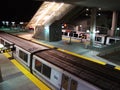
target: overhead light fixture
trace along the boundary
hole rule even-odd
[[[101,8],[98,8],[98,10],[101,10]]]
[[[87,9],[86,7],[86,11],[89,11],[88,7]]]
[[[87,33],[91,32],[89,31],[91,30],[86,30]]]
[[[98,12],[98,16],[101,16],[100,12],[99,14]]]
[[[87,12],[85,15],[88,16]]]

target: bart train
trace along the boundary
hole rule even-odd
[[[14,58],[20,63],[24,66],[33,74],[54,90],[102,90],[100,89],[109,90],[119,90],[120,88],[120,71],[112,68],[113,67],[109,67],[109,65],[101,65],[97,63],[92,62],[83,58],[80,58],[57,50],[57,48],[50,48],[33,42],[7,33],[1,32],[0,33],[0,43],[8,46],[12,44],[14,45],[14,51],[12,51],[13,55]]]

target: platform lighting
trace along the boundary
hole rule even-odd
[[[87,12],[85,15],[88,16]]]
[[[91,32],[89,31],[91,30],[86,30],[87,33]]]
[[[5,21],[2,21],[2,24],[5,25]]]
[[[82,25],[79,26],[82,27]]]
[[[12,24],[13,27],[15,24],[15,22],[11,22]]]
[[[88,7],[87,9],[86,7],[86,11],[89,11]]]
[[[120,30],[119,26],[117,29],[118,30]]]
[[[9,23],[9,22],[7,21],[5,22],[8,27]]]
[[[101,8],[98,8],[98,10],[101,10]]]
[[[64,25],[62,25],[62,28],[64,28]]]
[[[98,16],[101,16],[100,12],[99,14],[98,12]]]
[[[101,31],[97,30],[96,33],[99,33]]]
[[[20,24],[24,24],[24,22],[20,22]]]

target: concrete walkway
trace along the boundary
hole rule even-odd
[[[2,54],[0,54],[0,64],[2,77],[3,81],[1,82],[0,83],[0,90],[39,90],[39,88],[35,85],[34,85],[32,81],[31,81],[21,72],[19,72],[21,71],[16,68],[18,67],[16,67],[11,63],[9,59],[8,59]]]

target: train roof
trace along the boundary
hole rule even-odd
[[[1,33],[0,31],[0,37],[12,43],[12,44],[16,44],[15,45],[20,47],[31,53],[35,52],[40,50],[49,49],[49,48],[42,45],[40,45],[36,43],[34,43],[28,40],[22,39],[24,38],[17,37],[17,36],[5,33]]]
[[[79,58],[75,56],[70,55],[57,50],[51,49],[53,50],[44,50],[43,52],[39,52],[35,54],[36,56],[41,58],[54,65],[70,73],[82,79],[94,84],[94,85],[99,86],[99,87],[107,90],[108,89],[112,88],[112,90],[118,90],[116,89],[120,88],[120,71],[116,70],[112,70],[114,69],[105,65],[101,65],[84,59],[83,58]]]

